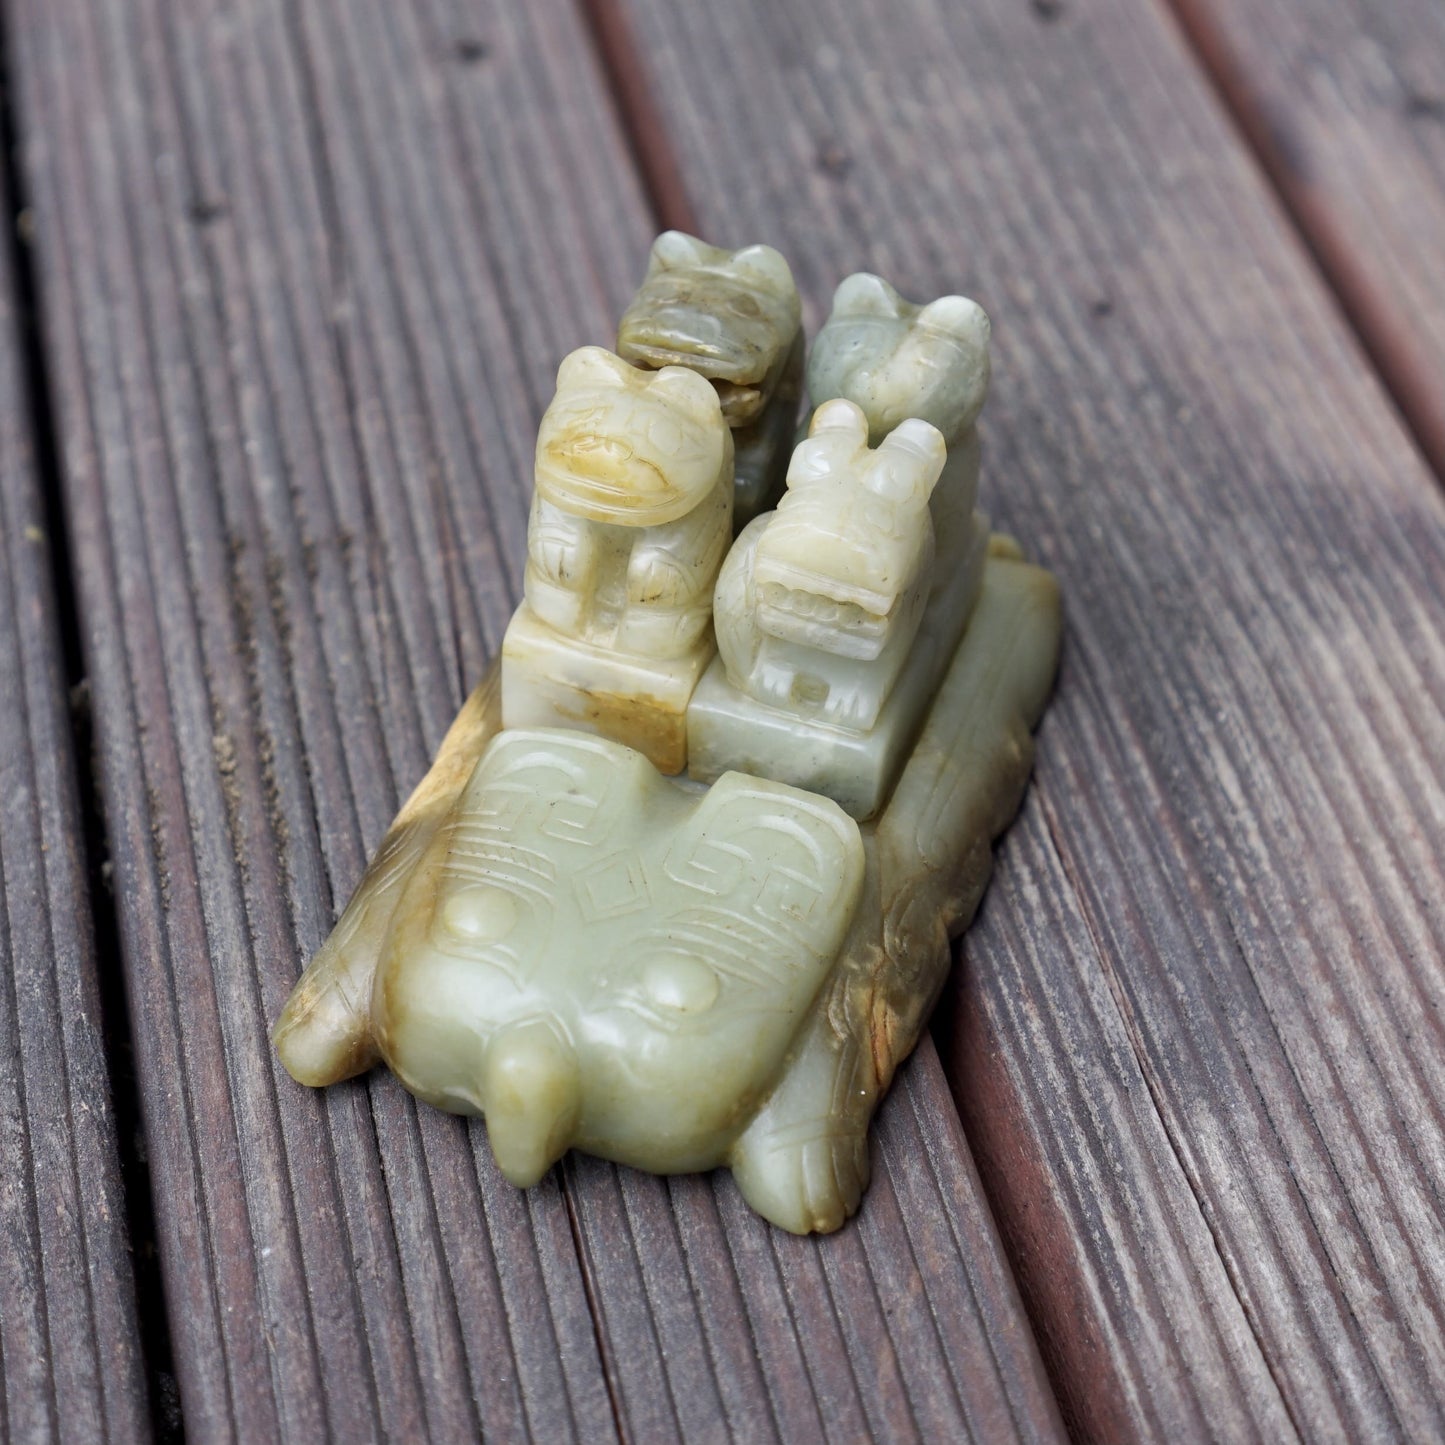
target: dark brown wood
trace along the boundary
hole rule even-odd
[[[482,1129],[418,1106],[386,1075],[314,1095],[292,1084],[274,1059],[265,1031],[500,635],[519,585],[534,429],[561,355],[584,341],[605,341],[643,265],[653,225],[584,27],[569,3],[451,5],[444,1],[19,0],[14,31],[45,319],[135,1026],[163,1262],[186,1425],[197,1438],[608,1438],[801,1437],[1058,1439],[1058,1416],[932,1050],[925,1050],[899,1088],[879,1136],[879,1178],[861,1221],[825,1243],[781,1237],[750,1215],[726,1180],[659,1181],[579,1159],[521,1195],[495,1173]]]
[[[933,1045],[927,1039],[902,1073],[877,1125],[873,1185],[855,1222],[828,1239],[801,1239],[771,1228],[749,1210],[727,1176],[661,1180],[577,1157],[567,1167],[577,1182],[583,1245],[605,1339],[614,1343],[610,1372],[624,1434],[638,1440],[715,1435],[721,1439],[1009,1440],[1063,1438],[1030,1327],[1020,1308]]]
[[[143,1440],[150,1431],[101,1013],[62,644],[20,338],[12,301],[17,283],[7,248],[0,247],[0,1162],[0,1439]],[[0,213],[11,214],[0,187]]]
[[[1264,0],[1171,0],[1190,39],[1282,197],[1438,476],[1445,478],[1445,160],[1445,11],[1431,0],[1395,0],[1383,6],[1364,0],[1311,0],[1279,6]]]
[[[985,505],[1063,580],[1068,627],[1061,686],[1040,734],[1038,777],[965,951],[949,1052],[964,1121],[1072,1427],[1096,1440],[1436,1438],[1445,1430],[1445,1055],[1442,1051],[1445,698],[1445,506],[1171,16],[1137,1],[864,5],[838,0],[695,7],[627,0],[691,204],[712,240],[779,244],[796,264],[814,320],[847,270],[877,269],[915,298],[965,289],[992,313],[998,366],[985,426]]]

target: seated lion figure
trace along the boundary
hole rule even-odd
[[[925,420],[905,419],[875,450],[868,447],[868,421],[860,407],[841,399],[824,404],[814,415],[809,437],[793,452],[785,495],[774,513],[755,520],[734,546],[719,577],[714,613],[719,649],[731,684],[759,701],[860,731],[873,727],[919,629],[934,559],[934,535],[928,502],[945,463],[943,435]]]

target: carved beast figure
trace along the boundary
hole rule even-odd
[[[628,652],[675,658],[695,646],[708,627],[711,588],[730,537],[730,442],[714,392],[693,373],[674,366],[653,374],[640,371],[600,347],[588,347],[572,353],[559,368],[557,392],[539,427],[532,518],[529,527],[525,595],[535,614],[562,634]]]
[[[691,371],[674,366],[648,373],[600,348],[589,346],[571,354],[559,369],[557,391],[539,429],[523,603],[510,623],[502,649],[506,664],[503,709],[507,726],[577,726],[637,745],[663,772],[676,773],[686,765],[686,703],[715,649],[710,623],[713,583],[731,537],[732,443],[713,386]]]
[[[734,546],[719,577],[714,617],[720,651],[731,685],[762,702],[863,732],[875,724],[919,628],[934,561],[934,536],[928,503],[946,458],[943,437],[929,422],[906,419],[873,451],[868,446],[868,419],[848,400],[834,400],[816,410],[808,439],[797,446],[787,477],[788,489],[776,511],[755,520]]]
[[[712,246],[677,230],[660,234],[652,248],[646,278],[621,319],[617,352],[635,365],[647,367],[674,365],[688,368],[713,382],[735,441],[734,530],[739,529],[777,499],[792,442],[802,385],[804,348],[800,299],[786,260],[772,246],[754,245],[732,251]]]
[[[945,552],[951,551],[955,537],[962,537],[977,500],[979,457],[975,424],[986,399],[990,378],[990,325],[985,311],[969,298],[950,294],[920,306],[906,301],[888,282],[867,272],[848,276],[836,290],[829,319],[816,338],[808,364],[808,387],[814,407],[838,397],[854,402],[868,419],[870,444],[876,446],[906,418],[923,419],[939,429],[949,449],[949,459],[933,498],[934,523]]]

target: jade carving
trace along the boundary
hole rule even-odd
[[[620,321],[617,349],[620,356],[640,367],[682,366],[698,372],[716,387],[725,420],[733,431],[735,451],[735,526],[737,530],[776,501],[791,448],[803,382],[804,344],[800,299],[787,261],[771,246],[755,245],[731,252],[671,230],[654,242],[645,280]]]
[[[623,738],[639,748],[665,773],[679,772],[686,761],[686,704],[714,650],[710,617],[716,575],[732,536],[733,444],[716,391],[695,372],[672,365],[654,373],[640,370],[600,347],[572,352],[559,369],[556,394],[539,427],[523,601],[509,625],[503,645],[503,704],[509,726],[576,726]]]
[[[616,354],[591,346],[566,358],[539,432],[524,595],[496,664],[469,699],[278,1021],[274,1037],[284,1065],[300,1083],[325,1086],[384,1061],[417,1096],[443,1109],[483,1116],[501,1173],[525,1188],[572,1147],[659,1173],[729,1167],[751,1206],[795,1232],[835,1230],[857,1207],[869,1176],[868,1124],[898,1065],[912,1048],[948,973],[951,940],[970,922],[991,872],[991,844],[1018,808],[1057,660],[1061,614],[1056,583],[977,513],[977,420],[988,384],[988,319],[960,296],[913,307],[876,276],[848,277],[814,346],[807,377],[816,411],[793,446],[803,352],[797,295],[785,261],[767,246],[727,252],[671,232],[655,243],[647,278],[623,319]],[[736,461],[748,451],[756,465],[740,491]]]

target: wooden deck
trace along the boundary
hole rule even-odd
[[[4,0],[5,191],[15,242],[0,251],[0,1334],[1,1438],[706,1440],[1440,1440],[1445,1433],[1445,13],[1427,0],[895,0],[527,0]],[[838,1236],[800,1241],[761,1224],[725,1178],[656,1179],[575,1157],[524,1196],[499,1179],[480,1127],[419,1107],[385,1074],[316,1095],[291,1084],[267,1045],[268,1026],[499,637],[519,589],[533,432],[562,354],[607,339],[662,225],[785,250],[815,328],[841,275],[874,268],[915,298],[963,289],[993,316],[996,382],[985,418],[985,505],[1064,581],[1066,658],[1030,792],[936,1025],[881,1111],[865,1208]]]

